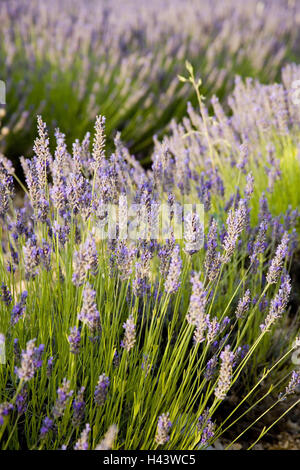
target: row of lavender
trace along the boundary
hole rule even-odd
[[[221,438],[229,449],[237,439],[243,443],[244,434],[254,422],[261,424],[246,447],[250,448],[270,430],[278,417],[266,425],[264,420],[268,410],[278,409],[283,416],[300,402],[297,396],[300,374],[294,359],[300,344],[298,319],[289,272],[297,246],[297,232],[299,201],[298,178],[300,167],[297,151],[299,112],[289,92],[289,80],[297,79],[298,69],[292,65],[283,70],[284,85],[263,86],[257,83],[238,81],[230,101],[232,116],[228,116],[214,98],[215,117],[210,119],[201,94],[201,82],[195,77],[193,68],[187,62],[188,76],[179,78],[194,86],[198,99],[199,111],[189,106],[189,117],[180,124],[173,123],[171,134],[161,142],[155,139],[152,170],[145,170],[124,145],[117,133],[113,154],[105,149],[105,117],[97,117],[92,145],[88,134],[68,150],[64,134],[57,129],[54,155],[50,152],[47,128],[39,116],[33,159],[20,158],[26,179],[25,198],[21,208],[12,202],[14,169],[5,157],[1,157],[0,178],[1,241],[0,270],[2,280],[0,310],[0,325],[3,363],[0,367],[0,440],[3,449],[183,449],[204,449]],[[184,215],[184,238],[169,236],[128,238],[120,235],[122,227],[117,227],[117,237],[103,237],[108,206],[117,206],[121,214],[126,209],[119,202],[125,198],[130,207],[134,204],[143,209],[138,219],[150,226],[156,225],[157,207],[162,204],[168,205],[171,223],[183,215],[177,209],[191,203],[190,213]],[[204,205],[204,228],[202,221],[192,204]],[[204,247],[200,248],[196,242],[203,239]]]
[[[120,0],[82,2],[77,0],[52,1],[50,9],[48,1],[3,0],[0,5],[1,28],[0,37],[0,79],[6,83],[7,114],[3,118],[3,125],[0,140],[1,149],[10,155],[29,154],[35,130],[32,123],[36,114],[42,114],[52,129],[58,126],[66,133],[71,142],[91,128],[96,115],[100,113],[108,118],[108,136],[116,129],[123,129],[123,137],[134,151],[143,151],[151,146],[153,134],[164,130],[172,117],[180,118],[184,115],[190,91],[176,80],[176,74],[183,72],[185,59],[189,59],[201,73],[206,94],[218,93],[221,98],[231,89],[235,74],[243,76],[257,76],[261,80],[269,82],[277,78],[282,63],[291,57],[296,60],[298,56],[298,37],[300,14],[298,2],[290,0],[251,0],[245,4],[237,0],[218,1],[204,0],[125,1],[120,12]]]

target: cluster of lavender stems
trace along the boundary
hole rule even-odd
[[[147,171],[116,136],[114,153],[109,153],[106,144],[106,118],[97,116],[93,138],[88,134],[69,151],[63,132],[56,130],[56,148],[52,152],[47,127],[40,116],[33,159],[22,159],[28,193],[24,196],[22,208],[14,208],[9,166],[4,156],[0,168],[0,214],[2,231],[0,311],[1,345],[9,351],[7,379],[3,380],[5,394],[0,409],[0,435],[17,415],[26,421],[34,405],[34,394],[46,389],[48,403],[42,400],[36,445],[48,446],[53,432],[60,447],[88,450],[91,444],[90,434],[97,416],[102,427],[96,436],[99,449],[111,449],[119,435],[118,445],[133,439],[142,446],[171,446],[178,439],[175,419],[177,400],[187,394],[189,403],[194,401],[192,385],[189,381],[197,366],[198,375],[194,377],[201,392],[201,400],[196,405],[217,403],[220,407],[240,383],[241,368],[251,368],[253,354],[266,359],[268,350],[275,364],[279,359],[275,336],[282,333],[282,344],[286,350],[298,332],[290,330],[292,279],[287,270],[297,248],[298,207],[287,205],[279,216],[274,209],[274,194],[279,183],[284,184],[283,175],[276,162],[276,148],[272,143],[274,127],[280,138],[288,135],[293,143],[295,127],[284,111],[287,106],[297,122],[297,114],[288,96],[280,105],[280,121],[275,119],[268,134],[266,96],[274,107],[273,92],[282,95],[281,86],[266,89],[250,82],[248,86],[238,81],[230,102],[233,113],[230,120],[215,99],[215,122],[206,121],[207,109],[199,113],[189,104],[187,118],[181,123],[173,123],[169,134],[161,140],[154,138],[153,168]],[[187,236],[176,239],[174,230],[168,238],[102,239],[107,204],[114,204],[125,195],[129,204],[143,204],[143,223],[153,220],[153,206],[162,201],[167,203],[174,220],[179,219],[188,229]],[[215,437],[215,418],[202,409],[200,420],[196,420],[196,409],[190,408],[184,411],[193,418],[199,433],[197,445],[207,447]],[[260,191],[258,175],[253,173],[253,163],[259,143],[258,126],[266,125],[267,144],[260,169],[269,164],[267,187]],[[191,212],[186,218],[175,207],[189,200],[202,203],[206,208],[204,228]],[[258,121],[242,112],[243,89],[259,106]],[[233,187],[221,165],[211,159],[218,153],[238,176],[238,187]],[[289,382],[284,384],[281,399],[294,394],[299,384],[299,373],[294,371]],[[138,437],[127,437],[128,420],[132,412],[143,432],[137,432]],[[147,401],[150,394],[171,412],[160,414]],[[76,436],[65,442],[60,434],[63,426],[76,428]],[[291,363],[278,372],[279,379],[291,371]],[[284,69],[285,80],[300,71]],[[261,366],[253,361],[256,373]]]

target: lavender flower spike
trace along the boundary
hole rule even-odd
[[[53,420],[48,417],[45,417],[43,421],[43,424],[40,430],[40,438],[43,439],[44,439],[52,428],[53,426]]]
[[[287,254],[288,250],[289,236],[287,232],[285,232],[282,238],[281,242],[277,248],[275,256],[272,260],[268,271],[266,279],[269,284],[272,284],[277,282],[283,266],[284,260]]]
[[[93,152],[92,154],[94,161],[95,168],[99,168],[105,157],[105,117],[100,115],[96,117],[95,128],[95,135],[93,145]]]
[[[155,440],[157,444],[158,445],[162,445],[166,444],[169,440],[170,438],[169,434],[172,423],[169,419],[169,413],[164,413],[159,417],[158,421],[157,430]]]
[[[251,300],[250,294],[250,290],[248,289],[245,293],[243,297],[239,300],[237,308],[235,313],[236,317],[236,318],[240,319],[244,318],[249,309],[250,304]]]
[[[100,317],[99,313],[97,309],[96,300],[96,292],[94,291],[89,283],[87,283],[83,292],[83,304],[81,312],[79,314],[79,319],[85,324],[86,324],[93,334],[95,334],[101,328],[100,323]]]
[[[287,274],[283,277],[281,286],[278,292],[272,300],[271,303],[269,312],[265,320],[264,324],[260,325],[261,331],[267,330],[274,324],[276,320],[280,318],[284,312],[287,306],[291,289],[290,276]]]
[[[24,315],[26,308],[26,303],[27,295],[28,295],[27,291],[25,291],[21,294],[21,298],[19,303],[15,304],[14,306],[11,313],[11,321],[12,325],[15,325]]]
[[[98,255],[95,241],[90,234],[85,242],[86,243],[81,244],[78,251],[75,252],[73,262],[73,275],[72,280],[74,284],[78,287],[83,285],[88,273],[91,272],[91,274],[95,276],[97,272],[98,268]]]
[[[68,339],[70,346],[70,352],[73,354],[78,354],[80,350],[80,346],[81,336],[80,329],[75,326],[72,328],[70,328],[70,336],[69,334]]]
[[[1,427],[4,423],[4,418],[9,415],[9,414],[13,409],[13,405],[7,402],[5,402],[0,404],[0,425]]]
[[[85,428],[82,432],[80,438],[77,442],[74,447],[74,450],[88,450],[89,446],[89,442],[88,442],[91,429],[89,424],[86,424]]]
[[[84,247],[81,246],[77,252],[76,250],[74,254],[73,267],[73,275],[72,280],[75,286],[79,287],[79,286],[83,285],[87,275],[86,262],[86,255]]]
[[[209,440],[214,436],[214,433],[215,425],[209,416],[209,408],[207,408],[200,417],[197,424],[198,429],[201,434],[200,448],[204,445],[208,444]]]
[[[123,325],[123,327],[125,331],[124,339],[121,343],[121,347],[122,347],[129,352],[134,346],[136,341],[136,327],[134,321],[134,320],[132,313],[127,320]]]
[[[206,319],[205,310],[207,299],[207,294],[204,288],[203,284],[200,280],[200,273],[194,273],[191,278],[192,288],[192,293],[190,299],[190,303],[188,311],[186,318],[189,324],[196,326],[194,337],[195,343],[200,343],[205,340],[204,333],[207,327],[207,323]]]
[[[40,262],[40,251],[38,247],[37,248],[37,243],[35,237],[33,237],[28,239],[24,247],[23,246],[24,259],[25,273],[26,279],[34,278],[38,273],[38,269],[37,268]]]
[[[67,405],[68,399],[73,395],[73,391],[71,390],[70,389],[70,382],[65,378],[64,377],[62,386],[57,390],[58,397],[56,401],[55,405],[53,409],[53,414],[55,418],[58,418],[62,416]]]
[[[245,194],[248,199],[250,198],[253,193],[254,189],[254,178],[252,173],[251,172],[247,175],[246,179]]]
[[[17,395],[16,400],[16,405],[19,416],[20,415],[24,414],[27,410],[27,396],[28,396],[26,387],[23,387],[19,394]]]
[[[220,328],[220,324],[218,321],[217,317],[214,317],[210,322],[209,316],[208,314],[206,319],[208,328],[207,337],[207,343],[209,344],[213,343],[219,332]],[[197,329],[195,333],[196,335],[197,331]]]
[[[230,351],[230,347],[231,346],[227,345],[220,355],[222,363],[221,364],[219,376],[216,388],[215,387],[214,393],[217,399],[224,400],[230,387],[231,383],[233,363],[234,357],[234,353]]]
[[[108,391],[108,388],[110,384],[109,376],[108,378],[105,373],[99,376],[99,377],[97,385],[95,389],[94,398],[95,402],[98,406],[102,406],[105,403]]]
[[[85,411],[85,405],[84,396],[85,388],[86,387],[82,386],[76,398],[73,402],[73,417],[72,422],[75,427],[79,426],[84,417]]]
[[[21,367],[15,369],[15,371],[20,380],[27,381],[31,380],[33,378],[36,370],[42,366],[41,356],[44,350],[44,345],[41,344],[39,347],[35,347],[35,338],[27,343],[27,349],[22,351],[21,363]]]
[[[234,252],[237,241],[240,234],[243,230],[245,226],[247,219],[247,206],[245,200],[241,199],[238,207],[236,211],[230,210],[227,220],[227,232],[223,242],[223,246],[224,252],[222,256],[222,262],[227,263],[230,259]]]
[[[96,450],[110,450],[113,448],[114,442],[117,436],[118,431],[118,427],[114,424],[110,426],[103,439],[102,440],[95,449]]]
[[[1,300],[8,306],[12,302],[12,298],[11,293],[7,286],[3,283],[2,283],[1,287],[1,291],[2,293],[0,295]]]
[[[214,376],[216,369],[218,361],[218,359],[216,355],[214,355],[207,363],[205,372],[204,373],[204,377],[209,381],[210,379],[211,381]]]
[[[185,245],[184,249],[187,254],[192,255],[199,251],[203,245],[203,241],[204,237],[203,227],[200,221],[198,213],[189,212],[185,219],[185,231],[184,235],[185,241]]]
[[[300,372],[293,371],[292,374],[290,381],[285,390],[284,394],[280,394],[279,397],[280,400],[284,400],[287,396],[293,394],[296,390],[298,386],[299,388],[300,382]]]
[[[263,220],[260,224],[259,227],[258,233],[252,248],[252,251],[250,255],[250,260],[251,262],[255,267],[258,263],[259,258],[259,254],[263,253],[266,247],[266,234],[268,227],[268,226],[267,222]]]
[[[217,223],[215,219],[213,219],[210,227],[207,239],[207,247],[205,259],[204,264],[207,276],[210,281],[215,280],[219,272],[220,264],[220,254],[216,251],[217,245]]]
[[[174,248],[172,255],[169,269],[165,283],[165,291],[170,294],[175,293],[178,289],[180,285],[180,277],[182,265],[182,261],[179,254],[180,250],[178,245],[177,244]]]

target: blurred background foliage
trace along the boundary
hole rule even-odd
[[[299,34],[300,12],[299,3],[289,0],[240,1],[192,0],[137,1],[129,0],[120,4],[119,0],[79,2],[75,0],[48,1],[3,0],[0,5],[1,28],[0,35],[0,78],[6,82],[7,92],[5,114],[2,120],[0,151],[16,162],[20,155],[31,156],[32,143],[36,133],[36,114],[42,114],[52,136],[56,127],[66,134],[69,146],[77,138],[83,138],[85,133],[92,130],[95,116],[100,113],[105,116],[109,151],[116,131],[120,131],[123,141],[144,164],[149,164],[154,135],[162,136],[166,133],[171,119],[181,120],[186,113],[188,100],[195,106],[196,96],[190,85],[178,82],[177,75],[183,73],[185,60],[189,60],[202,80],[201,94],[208,100],[214,93],[226,106],[226,97],[233,88],[235,76],[254,77],[263,83],[270,83],[280,79],[280,69],[287,61],[299,61]]]

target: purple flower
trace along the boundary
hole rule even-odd
[[[217,223],[214,218],[211,223],[207,239],[207,246],[205,259],[204,264],[206,272],[207,278],[211,281],[215,280],[219,272],[221,262],[220,255],[216,250],[218,244],[217,239]]]
[[[87,325],[93,335],[101,329],[99,311],[98,313],[96,302],[96,292],[94,291],[89,283],[87,283],[83,291],[83,302],[82,309],[78,316],[78,317],[83,323]]]
[[[283,267],[284,261],[288,251],[289,236],[287,232],[285,232],[282,238],[281,242],[277,248],[275,255],[271,262],[267,275],[266,279],[268,284],[272,284],[277,282]]]
[[[203,246],[204,236],[203,226],[202,225],[198,214],[190,212],[186,216],[184,223],[185,227],[184,234],[185,244],[184,249],[187,254],[192,255],[199,251],[202,246]]]
[[[49,140],[46,125],[43,121],[41,116],[39,114],[37,117],[38,136],[35,140],[33,149],[37,158],[36,157],[36,162],[37,178],[39,186],[42,190],[46,185],[47,176],[46,174],[47,168],[52,158],[49,149]]]
[[[43,439],[46,437],[49,432],[53,427],[53,420],[48,417],[45,417],[43,421],[43,424],[40,430],[40,438]]]
[[[199,418],[197,426],[199,431],[201,434],[201,439],[200,444],[201,446],[207,444],[209,441],[214,435],[215,424],[213,422],[209,416],[209,409],[206,409],[203,413]]]
[[[248,146],[247,142],[243,142],[240,146],[240,156],[239,161],[238,161],[236,166],[244,173],[246,173],[245,168],[248,163],[248,157],[249,153]]]
[[[207,363],[205,373],[204,371],[204,376],[208,381],[212,379],[215,373],[218,362],[218,359],[216,355],[214,355]]]
[[[70,233],[70,228],[67,224],[63,225],[59,225],[56,219],[53,225],[53,236],[59,241],[61,245],[65,245],[68,239],[68,237]]]
[[[80,390],[76,398],[73,402],[73,418],[72,422],[75,427],[79,426],[82,421],[84,417],[85,411],[85,407],[84,394],[85,388],[83,385]]]
[[[88,450],[89,446],[89,443],[88,443],[90,431],[91,429],[89,424],[86,424],[85,428],[82,432],[80,438],[76,443],[74,447],[74,450]]]
[[[94,276],[97,274],[98,266],[98,255],[96,247],[95,241],[90,235],[85,242],[79,248],[79,250],[74,253],[73,266],[73,275],[72,280],[74,284],[78,287],[84,284],[84,282],[87,277],[89,272]]]
[[[21,356],[19,342],[20,341],[16,338],[15,337],[13,344],[14,354],[16,363],[18,360],[19,362],[19,360]]]
[[[12,301],[12,298],[11,293],[7,286],[3,283],[2,282],[1,288],[1,292],[0,296],[2,301],[8,306]]]
[[[5,403],[0,404],[0,425],[1,427],[4,423],[4,418],[9,415],[10,412],[14,409],[13,405],[7,402],[3,402]]]
[[[218,380],[216,387],[214,391],[216,398],[220,400],[224,400],[226,396],[231,384],[232,372],[234,357],[234,353],[230,351],[230,347],[231,346],[227,345],[220,355],[221,361],[221,365]]]
[[[247,354],[249,350],[249,346],[250,345],[246,344],[245,345],[238,347],[235,353],[235,361],[233,365],[234,368],[238,365]]]
[[[178,245],[176,245],[173,251],[171,256],[171,260],[168,273],[166,278],[165,285],[165,291],[169,294],[174,293],[179,289],[180,285],[180,278],[182,266],[182,261],[180,255],[180,250]]]
[[[174,249],[175,243],[174,235],[170,237],[172,238],[167,239],[166,243],[160,247],[159,252],[158,250],[158,255],[160,259],[160,271],[161,275],[165,278],[168,272],[170,263],[171,255]]]
[[[84,245],[85,251],[86,269],[94,276],[96,276],[98,269],[98,254],[95,241],[93,237],[89,235]]]
[[[162,445],[166,444],[169,440],[170,438],[169,434],[172,424],[172,423],[169,419],[169,413],[163,413],[158,419],[157,430],[155,440],[157,445]]]
[[[275,296],[271,301],[269,312],[263,324],[259,325],[262,331],[267,330],[275,323],[277,319],[281,318],[287,306],[291,289],[290,277],[287,273],[282,279],[282,282],[280,288]]]
[[[245,293],[243,297],[239,300],[237,308],[235,313],[236,317],[236,318],[240,319],[244,318],[248,311],[250,306],[251,301],[250,290],[248,289]]]
[[[136,324],[135,326],[133,315],[131,314],[123,325],[125,332],[123,341],[121,343],[121,347],[122,347],[127,351],[129,352],[134,346],[136,341]]]
[[[285,390],[285,392],[279,395],[279,399],[282,400],[286,399],[287,396],[293,394],[296,390],[298,386],[299,388],[300,382],[300,372],[294,371],[293,370],[290,381]]]
[[[209,344],[213,343],[219,332],[220,328],[220,324],[218,321],[217,317],[214,317],[210,322],[209,315],[207,315],[206,320],[208,329],[207,334],[207,343]]]
[[[13,178],[9,173],[5,167],[2,161],[0,161],[0,215],[1,219],[7,212],[9,208],[9,202],[14,193],[13,184]]]
[[[40,262],[40,251],[37,245],[36,239],[33,235],[33,237],[29,238],[23,248],[24,258],[25,273],[26,279],[34,278],[38,273],[38,272],[37,268]]]
[[[23,387],[21,391],[17,396],[16,399],[16,403],[18,414],[20,415],[25,413],[27,409],[27,391],[25,387]]]
[[[51,247],[44,239],[42,245],[42,246],[40,249],[40,258],[42,262],[45,269],[49,272],[51,269]]]
[[[105,117],[100,115],[99,114],[96,118],[95,127],[95,135],[93,145],[93,150],[92,154],[95,170],[100,167],[102,163],[105,158]]]
[[[70,390],[70,383],[65,377],[63,380],[62,386],[58,388],[57,393],[58,396],[55,405],[53,409],[53,414],[55,418],[59,418],[63,415],[69,399],[73,394],[73,390]]]
[[[99,376],[98,382],[95,389],[94,396],[95,403],[99,406],[101,406],[105,403],[110,383],[110,381],[106,374],[103,374]]]
[[[136,249],[132,248],[132,249],[129,248],[123,240],[118,240],[118,243],[116,253],[116,259],[119,272],[121,280],[125,280],[129,279],[133,269],[133,261],[136,255]]]
[[[19,257],[18,253],[14,248],[12,244],[10,242],[10,257],[9,261],[7,265],[7,270],[8,272],[12,272],[14,273],[19,262]]]
[[[150,275],[150,262],[152,257],[152,253],[151,248],[148,244],[143,244],[141,247],[141,253],[139,261],[135,265],[135,277],[132,285],[134,294],[139,297],[145,295],[149,287],[148,283],[148,279]]]
[[[230,210],[227,220],[227,232],[224,238],[223,245],[224,252],[222,256],[222,262],[227,263],[230,259],[234,252],[238,238],[240,234],[243,230],[246,224],[247,218],[247,206],[245,200],[240,199],[238,208],[234,211]]]
[[[20,318],[22,318],[25,312],[26,308],[26,303],[27,295],[28,295],[27,291],[24,291],[21,295],[21,297],[20,302],[15,305],[12,310],[11,315],[11,321],[12,325],[14,325],[18,322]]]
[[[194,339],[196,343],[200,343],[205,340],[204,333],[207,328],[207,320],[206,316],[205,311],[207,300],[207,293],[204,289],[204,284],[200,281],[200,277],[199,273],[193,273],[191,278],[192,288],[192,293],[190,299],[190,303],[186,318],[189,324],[194,325],[196,328],[194,335]]]
[[[255,241],[252,247],[250,257],[251,264],[255,267],[257,267],[259,254],[260,254],[264,253],[266,246],[266,234],[268,227],[267,223],[266,221],[262,221],[259,226],[258,233],[256,237]]]
[[[254,189],[254,178],[252,173],[250,172],[247,176],[246,181],[245,194],[248,199],[250,198],[253,193]]]
[[[72,328],[70,328],[70,336],[69,334],[68,339],[70,346],[70,352],[73,354],[78,354],[80,350],[81,334],[80,329],[75,326]]]
[[[22,351],[21,360],[21,367],[15,369],[15,371],[20,380],[27,381],[31,380],[34,376],[37,369],[41,367],[42,363],[41,357],[43,353],[44,349],[44,345],[40,343],[39,347],[35,347],[35,339],[34,339],[27,342],[26,349]]]
[[[73,267],[73,275],[72,280],[75,286],[79,287],[79,286],[83,285],[87,275],[86,266],[85,252],[83,250],[79,249],[77,252],[76,250],[74,254]]]

